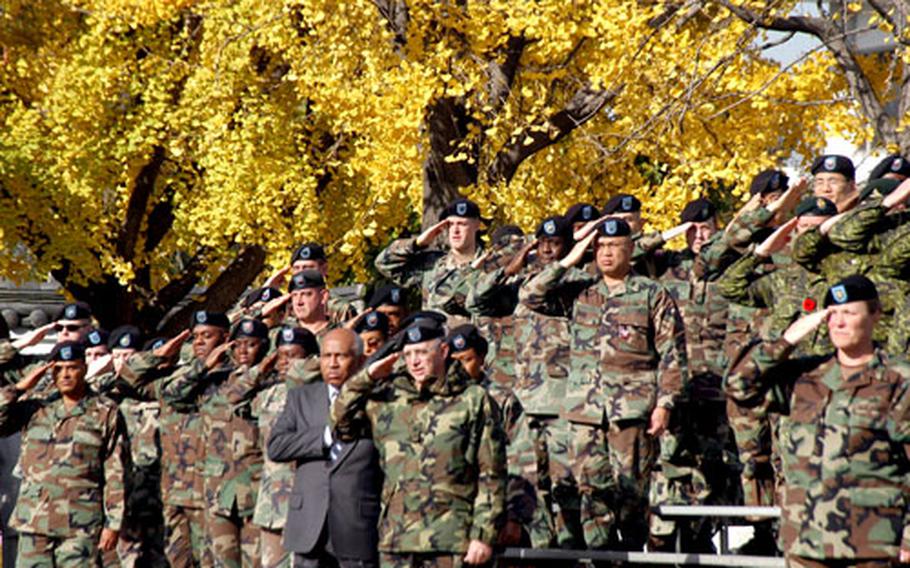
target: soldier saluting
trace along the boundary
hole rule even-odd
[[[762,400],[769,389],[782,416],[781,433],[784,476],[783,517],[780,538],[789,566],[890,566],[899,555],[901,562],[910,561],[910,532],[906,514],[910,449],[910,363],[877,350],[872,340],[873,328],[882,314],[876,286],[864,276],[849,276],[828,290],[822,310],[809,314],[792,324],[779,339],[759,341],[746,348],[730,369],[726,385],[727,393],[744,406]],[[823,322],[827,322],[830,339],[837,351],[825,355],[790,358],[797,345]]]
[[[116,546],[125,510],[124,479],[129,457],[124,441],[125,426],[116,402],[92,391],[86,383],[85,351],[81,343],[67,341],[56,345],[49,362],[36,368],[16,384],[0,388],[0,435],[7,435],[17,430],[22,430],[22,485],[10,524],[20,532],[17,557],[17,566],[85,566],[100,565],[99,550],[110,551]],[[24,396],[49,369],[57,392],[40,399],[28,398]]]

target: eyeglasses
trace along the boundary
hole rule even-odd
[[[86,324],[61,324],[57,323],[55,326],[55,330],[59,332],[64,330],[68,332],[77,332],[84,328]]]

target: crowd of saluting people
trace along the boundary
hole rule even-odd
[[[640,200],[620,192],[600,207],[582,202],[542,220],[532,235],[515,226],[489,227],[476,203],[459,198],[421,235],[392,242],[374,261],[383,277],[362,300],[333,294],[325,282],[329,259],[320,244],[306,243],[293,253],[288,267],[244,295],[229,312],[198,311],[176,337],[148,338],[128,324],[108,332],[95,326],[88,304],[68,303],[55,323],[13,340],[0,329],[0,435],[21,434],[20,489],[10,525],[19,532],[17,566],[444,567],[491,564],[501,547],[670,551],[712,552],[715,518],[662,518],[657,507],[667,505],[781,505],[782,519],[754,519],[754,535],[740,554],[785,555],[788,566],[889,566],[910,561],[910,391],[910,299],[910,161],[890,155],[859,185],[849,158],[830,154],[814,160],[810,176],[792,181],[780,170],[763,171],[752,180],[749,200],[721,229],[714,204],[702,197],[684,206],[678,227],[659,233],[644,232]],[[22,353],[54,331],[56,344],[45,360]],[[676,237],[685,237],[685,248],[664,247]]]

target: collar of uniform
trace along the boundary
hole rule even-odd
[[[462,265],[456,263],[453,252],[449,249],[444,258],[444,265],[448,268],[461,268],[470,267],[473,263],[476,260],[486,252],[483,246],[478,243],[475,249],[475,254],[469,263]]]
[[[63,397],[57,393],[57,397],[54,403],[53,414],[56,423],[70,417],[74,417],[84,415],[87,410],[87,402],[91,397],[95,396],[95,392],[89,387],[87,387],[86,393],[71,409],[67,409]]]
[[[823,384],[833,391],[838,390],[851,390],[869,384],[875,380],[880,380],[884,374],[886,365],[885,355],[878,349],[876,349],[871,360],[866,365],[862,370],[855,373],[848,377],[843,377],[842,369],[837,359],[836,354],[829,359],[824,365],[828,366],[824,373],[822,380]]]

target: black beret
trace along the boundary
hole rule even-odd
[[[83,344],[79,342],[67,341],[55,345],[50,355],[50,360],[55,362],[62,361],[85,361],[85,348]]]
[[[109,336],[109,332],[103,329],[93,328],[85,335],[84,344],[86,348],[90,347],[107,346]]]
[[[716,214],[716,209],[712,202],[704,198],[698,198],[688,203],[681,212],[681,222],[705,222],[714,218]]]
[[[292,291],[313,288],[325,288],[326,284],[324,278],[320,272],[316,270],[304,270],[292,276],[289,286],[289,292],[294,292]]]
[[[231,338],[234,339],[240,337],[247,337],[264,340],[268,339],[268,328],[264,323],[259,320],[250,318],[244,318],[236,324],[232,332]]]
[[[906,177],[910,177],[910,162],[898,154],[892,154],[880,161],[871,172],[869,178],[870,181],[882,178],[887,174],[891,173],[900,175]]]
[[[464,324],[453,329],[445,339],[452,352],[456,353],[468,350],[473,348],[477,353],[483,355],[487,353],[488,349],[488,341],[482,336],[477,327],[471,324]]]
[[[124,325],[116,328],[112,331],[108,343],[108,347],[112,349],[120,348],[125,349],[139,349],[142,344],[142,333],[137,327],[130,325]]]
[[[304,348],[306,355],[319,354],[319,347],[318,342],[314,334],[305,328],[285,326],[278,331],[275,340],[276,348],[285,345],[298,345]]]
[[[830,288],[826,294],[824,301],[824,306],[827,307],[833,304],[844,304],[844,303],[877,299],[878,295],[877,290],[873,282],[866,277],[861,275],[853,275],[845,278]]]
[[[383,335],[387,335],[389,331],[389,321],[388,316],[380,312],[372,311],[365,315],[360,319],[355,327],[356,333],[361,333],[375,331],[379,331],[383,333]]]
[[[597,219],[600,215],[597,209],[592,205],[585,203],[578,203],[569,207],[565,213],[564,216],[567,222],[571,224],[591,221]]]
[[[230,328],[230,323],[228,318],[224,313],[200,310],[193,313],[190,329],[198,325],[208,325],[222,328],[226,330]]]
[[[788,188],[789,180],[788,176],[780,170],[769,169],[761,172],[754,178],[750,186],[750,195],[760,194],[762,195],[778,191],[784,191]]]
[[[522,229],[516,225],[510,225],[499,226],[491,235],[491,241],[496,246],[505,246],[509,244],[512,237],[523,237],[524,233]]]
[[[605,215],[617,213],[628,213],[639,212],[641,209],[641,201],[634,196],[625,193],[621,193],[612,197],[603,208],[602,213]]]
[[[412,324],[416,324],[432,326],[444,326],[447,321],[447,316],[439,312],[431,311],[419,311],[409,315],[400,322],[400,329],[404,330]]]
[[[476,203],[466,198],[459,198],[448,205],[443,211],[440,217],[440,221],[451,216],[456,216],[466,218],[480,219],[480,209]]]
[[[272,287],[261,287],[253,290],[248,293],[244,301],[244,307],[249,307],[258,302],[268,302],[274,299],[279,298],[282,294],[280,290]]]
[[[65,305],[58,320],[83,320],[90,319],[92,314],[90,306],[84,302],[73,302]]]
[[[877,178],[869,181],[865,186],[860,194],[859,200],[863,201],[869,198],[883,198],[895,190],[901,183],[899,180],[888,178]]]
[[[302,245],[294,252],[291,258],[291,264],[297,261],[306,261],[310,260],[321,261],[325,261],[326,257],[324,249],[320,244],[310,242]]]
[[[612,217],[607,217],[598,227],[598,231],[601,236],[614,237],[624,237],[631,236],[631,229],[628,223],[623,219]]]
[[[404,331],[402,338],[402,346],[406,345],[417,344],[439,338],[444,337],[445,333],[444,327],[440,326],[427,325],[419,323],[414,323],[407,327]]]
[[[855,168],[851,159],[841,155],[822,155],[815,159],[811,168],[811,173],[814,175],[820,173],[838,173],[843,175],[849,180],[855,179]]]
[[[163,337],[155,337],[146,341],[142,347],[142,351],[153,351],[164,345],[168,340],[167,338]]]
[[[812,216],[821,216],[828,217],[836,215],[838,212],[835,204],[827,198],[810,196],[803,199],[796,208],[795,213],[796,217],[800,217],[805,215]]]
[[[572,233],[572,226],[563,216],[552,216],[546,218],[539,226],[535,234],[536,238],[547,237],[570,237]]]
[[[375,289],[368,303],[368,307],[375,308],[384,305],[404,306],[406,302],[406,295],[404,290],[400,287],[396,285],[384,285]]]

